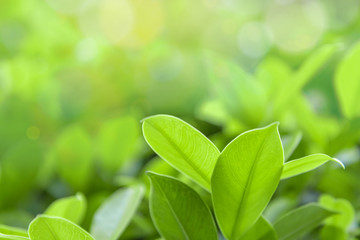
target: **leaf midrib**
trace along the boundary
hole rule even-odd
[[[258,159],[259,154],[263,151],[265,139],[266,139],[266,135],[263,139],[259,149],[256,155],[255,160],[252,165],[250,170],[250,174],[247,180],[245,185],[245,189],[237,209],[237,213],[235,219],[232,229],[230,237],[236,239],[234,238],[235,230],[236,229],[234,226],[237,221],[238,223],[239,216],[240,218],[240,213],[242,213],[242,209],[241,207],[243,204],[245,196],[249,190],[250,186],[251,186],[253,177],[256,167]]]
[[[184,153],[181,150],[169,136],[163,131],[154,125],[149,122],[146,122],[157,131],[161,133],[170,143],[174,148],[176,152],[178,152],[188,165],[190,165],[193,170],[208,184],[209,182],[208,177],[206,174],[199,170],[197,166],[192,163],[192,161],[190,161],[188,156]],[[160,153],[159,155],[161,155]]]
[[[184,227],[179,220],[174,210],[173,209],[171,204],[165,193],[160,185],[157,181],[158,180],[153,179],[153,181],[158,187],[158,188],[163,196],[164,196],[166,202],[169,207],[170,210],[175,219],[181,230],[186,240],[190,240],[190,239],[187,234]]]

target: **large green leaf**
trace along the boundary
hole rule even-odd
[[[292,240],[302,236],[309,232],[318,226],[328,217],[336,213],[323,207],[317,204],[312,203],[298,208],[286,214],[277,221],[275,222],[274,227],[277,233],[280,240]]]
[[[279,124],[272,124],[267,127],[253,130],[243,133],[236,138],[224,149],[219,158],[212,177],[212,190],[214,209],[220,227],[224,235],[228,239],[235,240],[240,238],[258,219],[273,195],[279,182],[283,166],[284,158],[283,150],[277,126]]]
[[[164,239],[171,240],[175,239],[180,240],[201,240],[199,239],[213,240],[217,240],[217,233],[214,221],[208,208],[198,194],[192,189],[183,183],[171,177],[150,172],[147,172],[151,182],[150,207],[151,216],[156,227],[160,234]]]
[[[81,223],[86,212],[86,209],[87,205],[86,200],[83,194],[79,193],[74,196],[59,199],[54,202],[48,207],[44,213],[46,215],[61,217],[71,221],[77,224]]]
[[[115,240],[119,238],[130,222],[136,211],[143,197],[144,193],[144,189],[142,185],[137,185],[126,188],[118,190],[109,197],[105,201],[95,213],[91,227],[91,233],[96,239],[105,240]]]
[[[283,171],[280,179],[284,179],[292,177],[312,170],[316,168],[329,161],[333,161],[338,163],[339,164],[344,168],[345,168],[341,161],[335,158],[332,158],[324,154],[314,154],[302,158],[293,160],[285,163]]]
[[[81,228],[75,224],[63,218],[43,215],[39,215],[30,223],[29,228],[29,235],[31,240],[74,240],[95,240],[91,235]]]
[[[56,142],[55,149],[55,156],[57,164],[57,169],[61,178],[71,186],[74,190],[79,191],[85,190],[90,179],[92,174],[93,167],[92,156],[93,150],[91,141],[89,136],[83,128],[79,126],[75,126],[67,129],[59,136]]]
[[[100,162],[102,167],[106,170],[110,172],[115,172],[131,157],[135,150],[140,136],[140,131],[137,120],[129,116],[120,118],[112,119],[104,123],[100,130],[99,135],[99,146]]]
[[[359,66],[360,58],[360,42],[358,42],[348,53],[337,68],[335,78],[335,84],[336,90],[341,106],[342,111],[345,116],[349,118],[352,118],[360,115],[360,70]]]
[[[241,239],[246,240],[277,240],[278,238],[274,229],[270,222],[262,216],[258,219],[258,220],[249,231],[242,236]]]
[[[210,179],[218,157],[220,153],[214,144],[201,133],[193,127],[185,122],[175,117],[166,115],[156,115],[143,120],[143,133],[146,140],[153,150],[161,157],[178,170],[191,178],[196,182],[208,190],[210,189]]]

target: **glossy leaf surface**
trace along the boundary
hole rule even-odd
[[[201,240],[199,239],[213,240],[217,240],[217,233],[214,221],[208,208],[204,202],[195,191],[183,183],[171,177],[150,172],[147,172],[151,182],[150,207],[151,216],[156,227],[162,237],[167,240]]]
[[[262,216],[258,219],[258,220],[253,226],[246,234],[240,238],[243,240],[277,240],[278,238],[274,229],[270,222]]]
[[[208,190],[210,189],[210,179],[218,157],[220,153],[216,146],[200,132],[185,122],[175,117],[166,115],[156,115],[143,120],[143,133],[147,142],[156,153],[174,167]]]
[[[277,124],[272,124],[267,127],[253,130],[243,133],[236,138],[224,149],[219,158],[212,177],[212,190],[214,209],[220,227],[224,235],[228,239],[238,239],[255,224],[275,191],[280,179],[284,161],[283,150],[280,138],[278,131]]]

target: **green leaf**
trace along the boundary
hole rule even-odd
[[[284,107],[288,107],[294,97],[299,94],[301,90],[306,84],[329,60],[334,53],[340,49],[340,46],[336,44],[329,45],[325,45],[316,50],[307,58],[298,71],[294,73],[290,80],[283,84],[280,90],[276,96],[274,103],[274,110],[276,114],[284,110]]]
[[[175,117],[166,115],[156,115],[143,120],[143,133],[147,142],[158,155],[178,170],[191,178],[203,187],[208,190],[210,189],[210,179],[218,157],[220,153],[216,146],[200,132],[190,125],[183,121]]]
[[[0,240],[26,240],[30,238],[27,237],[13,235],[9,235],[0,233]]]
[[[278,238],[274,229],[270,222],[262,216],[258,219],[258,220],[253,226],[246,234],[241,237],[241,239],[246,240],[277,240]]]
[[[344,169],[345,167],[342,162],[335,158],[332,158],[324,154],[314,154],[298,159],[292,160],[288,162],[285,163],[283,171],[280,179],[284,179],[292,177],[312,170],[316,168],[329,161],[333,161],[339,163]]]
[[[174,239],[181,240],[197,240],[202,239],[211,240],[217,240],[217,233],[214,221],[208,208],[204,202],[195,191],[183,183],[171,177],[166,176],[150,172],[147,172],[151,182],[150,205],[150,212],[154,223],[161,236],[165,239],[170,240]]]
[[[304,206],[298,208],[286,214],[277,221],[275,222],[274,227],[280,240],[292,240],[302,236],[311,231],[318,226],[328,217],[336,213],[317,204],[311,203]]]
[[[44,213],[46,215],[61,217],[71,221],[77,224],[81,223],[86,212],[87,205],[86,200],[83,194],[79,193],[74,196],[59,199],[54,202],[48,207]]]
[[[125,188],[119,189],[108,198],[105,201],[96,212],[94,216],[90,231],[93,236],[97,239],[106,240],[115,240],[119,238],[130,222],[136,211],[143,197],[144,193],[144,189],[142,185],[138,185]]]
[[[322,206],[337,212],[339,213],[334,216],[330,217],[325,221],[326,225],[328,225],[336,227],[341,229],[348,230],[351,224],[354,220],[355,215],[355,211],[354,208],[350,202],[345,199],[336,199],[332,197],[329,195],[322,195],[319,200],[319,202]]]
[[[73,223],[63,218],[43,215],[39,215],[30,223],[29,228],[29,235],[31,240],[63,240],[96,240],[92,236],[80,227]]]
[[[343,229],[330,225],[325,225],[321,231],[321,239],[324,240],[330,240],[328,239],[335,240],[348,240],[350,239],[346,231]]]
[[[93,164],[92,160],[93,152],[92,144],[89,136],[86,131],[82,128],[78,126],[74,126],[65,130],[58,138],[56,142],[55,151],[55,156],[57,164],[57,168],[60,176],[65,181],[76,191],[81,191],[86,189],[89,181],[92,176]]]
[[[220,228],[227,239],[235,240],[239,238],[254,225],[270,200],[280,180],[284,159],[282,146],[278,130],[278,124],[272,124],[266,127],[253,130],[243,133],[236,138],[224,149],[219,158],[212,177],[212,190],[214,209]]]
[[[28,237],[28,235],[27,230],[20,228],[8,226],[6,225],[0,224],[0,232],[1,234],[10,235],[15,235],[19,236]]]
[[[342,111],[344,115],[348,118],[354,118],[355,116],[359,116],[360,112],[360,104],[359,106],[360,98],[360,68],[358,67],[360,60],[360,42],[358,42],[348,53],[339,65],[336,71],[335,78],[335,82],[336,92],[340,102]]]
[[[140,135],[140,130],[138,125],[138,121],[132,117],[128,116],[128,117],[117,118],[108,121],[104,123],[100,130],[99,135],[99,154],[101,164],[107,171],[112,172],[116,172],[132,155],[136,149],[137,143],[139,139]]]
[[[289,158],[293,153],[299,144],[302,138],[302,133],[299,131],[295,133],[284,137],[283,136],[282,141],[284,149],[285,161],[289,159]]]

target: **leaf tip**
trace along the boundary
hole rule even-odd
[[[342,161],[340,161],[340,160],[336,158],[331,158],[336,162],[344,169],[346,168]]]

